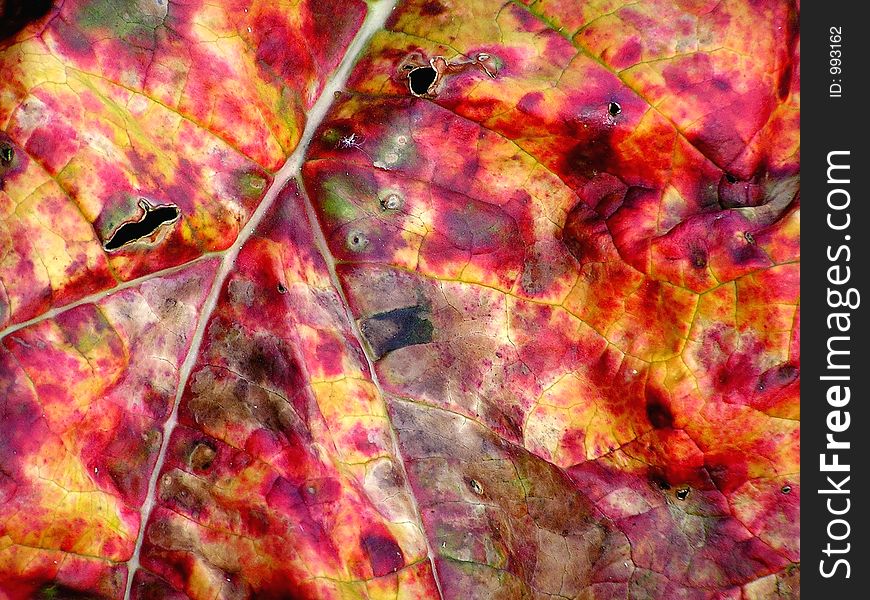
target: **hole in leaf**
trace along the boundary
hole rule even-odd
[[[621,105],[617,102],[611,101],[608,105],[608,111],[611,116],[615,116],[621,113],[622,111]]]
[[[103,247],[107,251],[113,251],[127,244],[150,236],[160,227],[165,224],[171,223],[179,217],[180,211],[176,205],[168,205],[153,207],[143,200],[139,205],[146,213],[136,221],[128,222],[121,225]]]
[[[676,498],[682,501],[686,500],[689,494],[689,488],[679,488],[675,493]]]
[[[792,489],[790,485],[786,484],[781,488],[781,492],[784,494],[788,494],[790,493]]]
[[[474,479],[469,480],[469,486],[474,493],[478,495],[482,495],[483,489],[480,483]]]
[[[744,232],[744,237],[746,241],[749,245],[755,245],[756,242],[754,237],[752,233],[747,231],[748,232]]]
[[[279,282],[277,285],[277,290],[280,294],[284,294],[288,291],[286,287],[282,284],[284,283]]]
[[[425,67],[419,67],[410,71],[408,75],[411,93],[418,96],[426,94],[432,84],[436,80],[437,74],[436,70],[430,66]]]
[[[725,177],[726,179],[729,183],[733,184],[737,182],[737,178],[733,175],[729,173],[726,173]]]

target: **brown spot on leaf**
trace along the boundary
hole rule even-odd
[[[196,471],[203,471],[209,469],[213,463],[217,453],[215,446],[211,442],[205,441],[197,441],[190,450],[188,461],[190,468]]]
[[[420,14],[424,16],[435,16],[439,15],[443,13],[447,10],[445,6],[440,2],[436,0],[429,0],[423,4],[420,8]]]
[[[706,267],[708,262],[707,250],[699,246],[695,245],[690,248],[689,255],[691,265],[697,269],[702,269]]]
[[[656,429],[664,429],[673,428],[674,424],[674,418],[669,406],[669,402],[665,396],[656,390],[647,390],[646,399],[646,411],[647,417],[651,425]]]

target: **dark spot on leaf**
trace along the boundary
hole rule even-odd
[[[436,0],[429,0],[423,4],[420,8],[420,14],[426,16],[436,16],[441,14],[445,12],[446,8],[442,4]]]
[[[648,390],[646,396],[646,411],[647,417],[651,425],[656,429],[660,429],[673,428],[674,422],[673,415],[668,405],[667,399],[659,392],[655,390]]]
[[[0,3],[0,40],[4,40],[12,36],[22,29],[29,23],[44,16],[51,9],[53,2],[50,0],[6,0]]]
[[[781,489],[781,493],[785,494],[789,494],[790,493],[792,489],[790,485],[786,484],[787,485],[783,485]]]
[[[288,291],[284,284],[280,282],[278,282],[277,286],[277,290],[280,294],[284,294]]]
[[[780,73],[777,85],[777,94],[780,101],[784,101],[787,98],[790,91],[793,74],[793,64],[791,63],[784,67]]]
[[[685,501],[689,494],[689,488],[681,488],[677,490],[676,489],[675,495],[678,500]]]
[[[725,176],[727,182],[733,184],[737,182],[737,178],[733,175],[729,173],[726,173]]]
[[[697,246],[695,246],[690,249],[690,261],[693,267],[699,269],[706,267],[708,262],[708,258],[706,250]]]
[[[250,344],[246,352],[239,352],[239,371],[247,378],[256,383],[287,390],[295,389],[303,379],[292,352],[283,341],[273,341],[265,337],[256,337]]]
[[[470,479],[468,483],[470,488],[475,494],[479,495],[483,495],[483,489],[480,483],[475,479]]]
[[[352,230],[347,237],[347,245],[350,250],[356,252],[362,251],[369,245],[369,241],[365,234],[357,230]]]
[[[621,113],[622,111],[621,105],[617,102],[611,101],[608,105],[608,112],[611,116],[615,116]]]
[[[14,148],[9,144],[0,145],[0,162],[5,166],[11,164],[14,158],[15,154]]]
[[[573,138],[579,140],[575,145],[566,152],[564,158],[565,164],[564,169],[570,174],[585,179],[591,179],[602,173],[609,172],[618,172],[619,166],[619,159],[612,146],[612,136],[613,128],[581,117],[579,121],[573,122],[566,132]]]
[[[431,342],[433,338],[433,327],[427,309],[419,305],[396,309],[374,315],[364,320],[361,324],[361,331],[377,359],[394,350],[412,345],[425,344]]]
[[[362,547],[368,557],[373,573],[375,577],[380,577],[396,571],[404,566],[404,559],[401,550],[395,540],[383,534],[371,534],[362,538]]]
[[[671,486],[666,477],[660,468],[652,467],[648,474],[648,479],[652,485],[661,490],[670,490]]]
[[[144,202],[139,205],[144,209],[144,213],[137,221],[130,221],[122,224],[104,245],[105,251],[113,251],[127,244],[150,236],[161,226],[174,222],[181,213],[176,205],[166,205],[153,207]]]
[[[409,72],[408,76],[411,93],[417,96],[421,96],[427,94],[430,86],[433,84],[437,76],[436,70],[430,66],[415,68]]]
[[[729,82],[721,78],[713,78],[712,81],[713,86],[720,91],[727,92],[732,88]]]
[[[197,441],[190,451],[188,460],[190,468],[195,471],[203,471],[209,469],[213,463],[217,451],[213,444],[207,441]]]

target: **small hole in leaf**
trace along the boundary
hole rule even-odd
[[[408,76],[410,85],[410,89],[413,94],[419,96],[426,94],[438,75],[434,68],[428,66],[426,67],[418,67],[409,72]]]
[[[280,294],[284,294],[287,293],[287,288],[280,281],[277,285],[277,290]]]
[[[621,113],[622,111],[621,105],[619,103],[611,101],[608,106],[608,111],[611,116],[615,116]]]
[[[13,161],[15,153],[14,148],[10,145],[5,145],[0,148],[0,160],[5,164],[9,164]]]
[[[347,243],[349,248],[354,251],[362,251],[368,246],[369,240],[364,234],[358,231],[353,231],[348,234]]]
[[[755,245],[756,241],[752,233],[747,231],[748,232],[744,232],[744,237],[746,241],[749,245]]]
[[[469,486],[474,493],[478,495],[482,495],[483,489],[480,483],[474,479],[469,480]]]
[[[682,501],[686,499],[688,497],[689,493],[689,488],[681,488],[681,489],[676,490],[675,495],[678,499]]]
[[[725,177],[726,179],[729,183],[733,184],[737,182],[737,178],[733,175],[729,173],[726,173]]]
[[[151,235],[161,226],[175,221],[180,213],[178,207],[174,205],[151,207],[146,204],[139,204],[145,209],[145,214],[136,221],[123,223],[105,244],[104,249],[108,251],[115,250],[131,242],[145,238]]]
[[[790,493],[792,489],[790,485],[786,484],[781,488],[781,492],[784,494],[788,494]]]

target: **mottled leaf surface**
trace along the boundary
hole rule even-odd
[[[262,197],[275,171],[298,142],[309,109],[363,19],[363,2],[171,2],[167,0],[79,0],[61,2],[45,17],[6,42],[0,58],[4,86],[0,100],[0,145],[11,158],[0,165],[2,188],[2,245],[0,315],[3,323],[24,321],[50,308],[144,274],[183,263],[205,253],[223,250],[232,243]],[[139,220],[142,199],[155,206],[174,205],[181,211],[180,219],[135,243],[108,254],[101,248],[123,223]],[[312,46],[307,40],[327,37],[328,42]]]
[[[799,6],[791,2],[486,0],[220,2],[66,0],[0,40],[0,317],[3,328],[0,363],[0,598],[606,599],[762,600],[800,597],[799,477]]]

